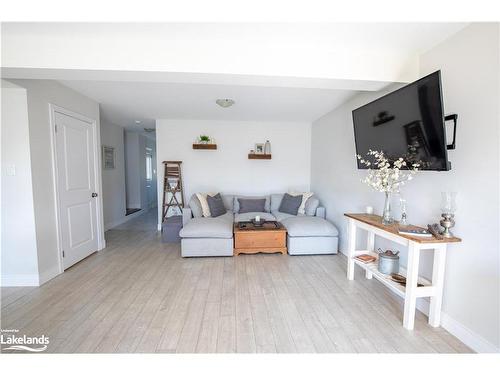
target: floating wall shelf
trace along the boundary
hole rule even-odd
[[[248,159],[264,159],[268,160],[272,158],[271,155],[272,154],[248,154]]]
[[[193,149],[198,150],[216,150],[217,148],[217,144],[194,144],[192,145]]]

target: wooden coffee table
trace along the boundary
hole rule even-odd
[[[274,253],[279,252],[283,254],[287,254],[286,241],[286,230],[282,224],[278,222],[266,222],[261,226],[255,226],[249,222],[244,222],[244,227],[240,227],[239,223],[234,223],[234,255],[238,255],[242,253],[248,254],[263,253]]]

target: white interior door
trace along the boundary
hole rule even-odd
[[[63,255],[63,265],[65,269],[98,250],[97,205],[97,198],[95,167],[95,123],[82,120],[56,111],[54,115],[56,130],[57,181],[58,185],[61,244]]]

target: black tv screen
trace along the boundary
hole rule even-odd
[[[353,111],[353,118],[356,148],[356,153],[364,157],[369,150],[383,151],[388,156],[392,158],[402,157],[411,161],[417,160],[421,162],[421,169],[442,171],[451,169],[447,157],[447,152],[442,95],[440,70],[417,81],[384,96]],[[363,169],[367,167],[358,161],[358,168]]]

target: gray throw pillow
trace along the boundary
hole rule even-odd
[[[256,212],[263,212],[265,211],[265,207],[266,199],[248,199],[238,198],[239,208],[239,213]]]
[[[319,206],[319,201],[316,197],[312,196],[306,201],[305,206],[305,214],[308,216],[314,216],[316,215],[316,211]]]
[[[201,204],[198,198],[195,194],[193,194],[189,202],[189,208],[191,209],[193,217],[196,218],[203,217],[203,214]]]
[[[217,217],[226,214],[227,212],[226,207],[225,209],[224,203],[220,194],[221,193],[219,193],[214,196],[207,195],[207,201],[210,211],[211,217]]]
[[[286,193],[285,193],[282,200],[279,208],[279,212],[291,214],[296,216],[297,214],[302,201],[302,195],[293,196]]]

